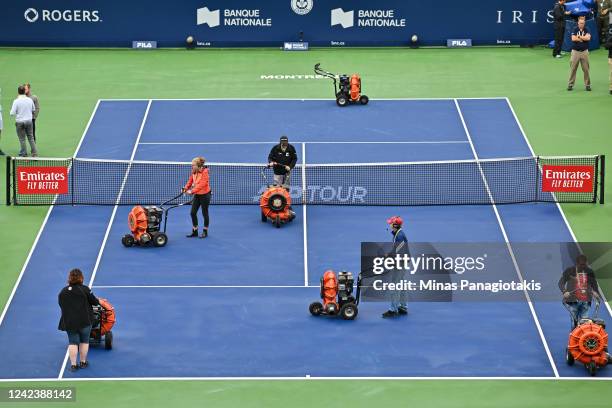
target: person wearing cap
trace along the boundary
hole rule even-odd
[[[289,185],[289,178],[291,170],[293,169],[297,162],[297,156],[296,151],[293,145],[289,144],[288,137],[283,135],[280,139],[280,143],[272,148],[268,157],[268,166],[273,168],[274,176],[274,183],[278,185]]]
[[[191,168],[192,172],[188,181],[182,190],[185,194],[193,195],[191,212],[190,213],[192,221],[192,233],[186,236],[189,238],[198,237],[198,222],[197,213],[199,208],[201,207],[204,220],[204,228],[200,237],[205,239],[208,235],[209,219],[208,209],[211,199],[211,189],[208,169],[205,165],[205,159],[202,157],[197,157],[192,160]]]
[[[392,241],[393,244],[391,253],[387,256],[392,257],[398,254],[404,254],[408,253],[408,246],[407,239],[402,229],[403,223],[403,219],[398,216],[393,216],[387,220],[387,223],[390,227],[393,238]],[[394,291],[392,297],[392,301],[388,310],[382,314],[382,318],[389,318],[396,317],[400,315],[406,315],[408,312],[405,299],[402,299],[402,293],[399,291]]]

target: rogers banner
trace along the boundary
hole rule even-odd
[[[52,167],[32,166],[30,167],[17,167],[16,171],[17,175],[17,186],[19,194],[68,194],[68,167]]]
[[[445,46],[448,39],[471,39],[473,45],[544,44],[553,39],[552,11],[555,0],[445,0],[435,1],[407,0],[186,0],[171,2],[159,0],[61,0],[4,1],[0,13],[0,46],[104,46],[131,47],[133,41],[157,41],[158,47],[184,47],[187,36],[193,36],[199,47],[247,46],[282,46],[284,42],[294,42],[302,40],[311,46],[410,45],[412,36],[417,35],[419,45],[432,45]],[[596,30],[592,30],[591,46],[598,46]]]
[[[542,171],[542,192],[593,192],[593,183],[595,170],[593,166],[571,165],[544,165]]]

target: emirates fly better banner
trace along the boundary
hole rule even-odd
[[[19,194],[67,194],[69,190],[68,187],[68,167],[51,167],[33,166],[31,167],[17,167],[17,188]]]
[[[566,165],[544,165],[542,168],[542,191],[545,192],[592,192],[595,172],[594,166]]]

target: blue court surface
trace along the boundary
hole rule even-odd
[[[564,354],[569,326],[567,313],[560,302],[454,303],[412,303],[407,317],[388,321],[380,318],[386,303],[362,303],[356,321],[311,317],[307,305],[319,297],[319,278],[326,269],[359,271],[361,241],[389,241],[385,218],[397,214],[405,217],[408,240],[416,242],[560,242],[575,240],[558,205],[540,203],[493,206],[378,207],[342,206],[296,206],[297,220],[278,229],[261,222],[258,206],[211,206],[210,236],[207,240],[186,239],[191,226],[187,206],[172,211],[169,218],[169,244],[164,248],[124,248],[119,240],[127,231],[128,207],[51,207],[0,325],[0,379],[110,378],[383,377],[539,378],[588,377],[583,366],[567,367]],[[336,108],[334,100],[100,100],[96,106],[76,154],[84,158],[187,162],[200,154],[212,162],[265,163],[268,151],[282,133],[288,135],[302,163],[359,163],[425,161],[529,156],[533,154],[507,98],[481,99],[375,100],[363,107]],[[59,315],[57,297],[69,269],[82,268],[96,295],[110,300],[117,312],[114,350],[91,349],[90,368],[72,374],[66,367],[66,335],[57,330]],[[529,262],[517,255],[517,273],[529,280]],[[612,376],[610,367],[599,372],[598,378]]]

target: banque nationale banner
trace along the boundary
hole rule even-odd
[[[562,287],[567,287],[568,282],[561,279],[564,271],[575,268],[578,255],[583,254],[587,256],[587,267],[593,271],[599,286],[605,288],[611,283],[612,271],[612,243],[583,243],[565,242],[543,243],[435,243],[411,242],[398,253],[390,242],[363,242],[361,246],[361,301],[385,301],[398,300],[412,302],[449,302],[466,301],[470,302],[511,301],[546,301],[561,302],[563,298]],[[590,300],[589,288],[572,285],[571,295],[585,296]]]
[[[547,43],[553,38],[552,13],[554,0],[463,0],[459,2],[450,0],[432,1],[402,0],[336,0],[332,2],[323,0],[183,0],[176,2],[157,0],[61,0],[31,0],[27,1],[3,1],[0,13],[0,46],[74,46],[131,47],[133,41],[156,41],[159,47],[183,47],[187,37],[192,35],[199,47],[246,46],[282,46],[285,42],[306,41],[312,46],[410,45],[412,36],[417,35],[419,45],[432,45],[445,46],[450,38],[470,39],[474,45],[509,45]]]

